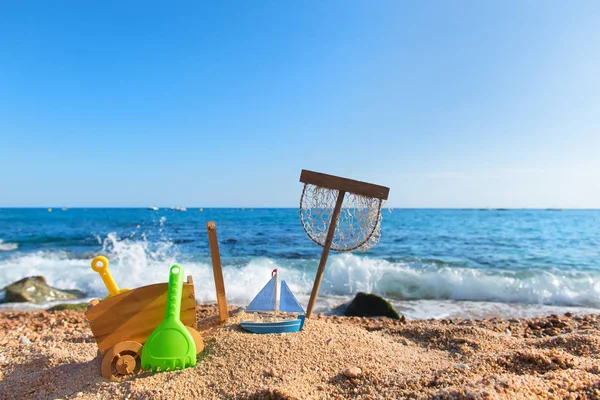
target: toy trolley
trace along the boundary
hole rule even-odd
[[[99,350],[99,354],[102,358],[101,367],[101,374],[105,379],[115,380],[138,373],[141,369],[141,357],[143,345],[151,334],[161,323],[165,317],[168,283],[160,283],[132,289],[118,289],[108,270],[108,260],[101,256],[95,258],[91,267],[100,274],[106,285],[110,295],[103,300],[95,299],[91,301],[85,314]],[[197,355],[204,349],[204,342],[197,328],[195,295],[192,277],[188,276],[183,285],[180,318],[194,339]]]

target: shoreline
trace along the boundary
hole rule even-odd
[[[145,372],[119,382],[108,382],[100,376],[97,348],[83,311],[58,311],[0,312],[0,398],[10,397],[16,388],[23,389],[24,398],[138,398],[259,399],[263,398],[296,399],[350,398],[371,399],[407,398],[428,399],[437,396],[444,398],[566,398],[578,396],[600,399],[600,315],[556,315],[542,318],[409,320],[402,322],[385,318],[366,318],[317,315],[307,321],[306,327],[301,333],[280,335],[255,335],[243,332],[238,325],[240,315],[235,313],[223,327],[213,325],[218,310],[214,304],[196,306],[197,318],[207,348],[195,367],[179,371],[154,374]],[[345,370],[357,367],[361,372],[355,377],[346,377]]]
[[[539,304],[512,303],[457,300],[411,300],[401,301],[385,298],[395,309],[409,320],[465,319],[478,320],[494,318],[535,318],[544,317],[554,314],[561,315],[566,313],[581,314],[600,314],[600,309],[588,307]],[[0,313],[12,311],[17,312],[26,312],[45,311],[54,306],[64,304],[83,304],[99,297],[86,297],[81,299],[61,300],[42,304],[28,303],[0,303]],[[352,298],[339,296],[333,297],[321,296],[317,302],[315,312],[327,315],[334,315],[335,308],[352,300]],[[216,301],[196,301],[196,306],[201,307],[214,305]],[[233,306],[242,307],[246,304],[229,303]]]

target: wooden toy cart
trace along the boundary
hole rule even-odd
[[[116,380],[122,377],[138,373],[141,369],[141,354],[144,343],[154,330],[165,318],[168,283],[160,283],[129,290],[102,300],[94,299],[89,304],[86,316],[97,344],[102,359],[101,370],[102,376],[111,380]],[[197,329],[195,295],[192,277],[188,276],[183,285],[183,291],[180,317],[182,322],[193,336],[196,346],[197,354],[203,351],[204,347],[203,339]]]

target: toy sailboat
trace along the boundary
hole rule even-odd
[[[241,327],[251,332],[261,334],[271,334],[299,332],[303,327],[305,319],[305,311],[293,294],[284,280],[281,281],[281,296],[279,300],[278,272],[276,268],[272,273],[272,278],[255,297],[246,308],[246,313],[254,313],[255,321],[241,321]],[[259,315],[259,313],[270,313],[266,315]]]

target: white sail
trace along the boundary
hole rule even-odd
[[[281,280],[281,295],[279,307],[280,311],[292,313],[304,313],[305,311],[299,303],[289,288],[285,281]]]

